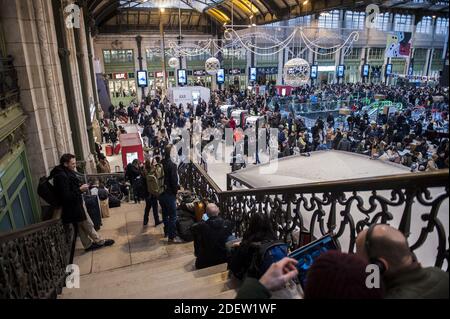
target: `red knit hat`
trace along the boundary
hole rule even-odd
[[[317,258],[308,272],[305,290],[305,299],[379,299],[383,298],[383,293],[382,289],[370,289],[366,287],[366,279],[369,274],[365,272],[367,264],[364,260],[357,256],[352,254],[348,254],[337,251],[330,251]]]

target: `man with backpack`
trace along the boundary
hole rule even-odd
[[[200,222],[193,225],[191,229],[194,239],[195,256],[197,257],[195,265],[197,269],[205,268],[224,263],[227,261],[227,251],[226,244],[232,237],[233,226],[231,222],[219,217],[220,211],[216,204],[209,204],[206,209],[206,220]]]
[[[184,242],[176,236],[176,221],[177,217],[176,208],[176,196],[180,188],[177,167],[171,158],[171,153],[173,146],[172,144],[165,146],[164,159],[162,163],[164,174],[164,191],[159,198],[160,203],[162,210],[165,236],[169,238],[169,243],[179,243]]]
[[[164,181],[164,169],[161,163],[159,157],[155,157],[152,161],[147,160],[145,163],[145,168],[144,172],[145,176],[146,196],[146,204],[144,214],[144,226],[147,226],[149,221],[149,215],[150,209],[152,209],[156,228],[161,223],[158,212],[158,199],[165,190]]]
[[[76,160],[74,155],[70,154],[64,154],[60,160],[60,165],[54,168],[50,175],[50,179],[53,179],[53,190],[56,201],[53,205],[62,207],[62,213],[61,217],[64,224],[72,224],[77,228],[82,244],[86,251],[89,251],[104,247],[113,245],[115,241],[109,239],[105,240],[101,238],[95,230],[92,221],[88,218],[84,207],[82,194],[89,190],[89,185],[82,185],[75,173],[76,167]]]

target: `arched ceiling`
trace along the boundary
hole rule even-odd
[[[323,11],[335,9],[364,10],[367,5],[374,3],[379,5],[382,11],[409,13],[420,15],[443,15],[448,16],[449,8],[449,0],[398,0],[380,1],[332,0],[84,0],[84,4],[88,10],[98,32],[115,33],[119,32],[153,30],[159,27],[161,20],[166,30],[179,30],[180,16],[183,31],[198,31],[213,34],[219,33],[224,24],[244,25],[255,24],[264,24],[293,18],[304,15],[317,14]],[[159,9],[164,7],[164,13]]]

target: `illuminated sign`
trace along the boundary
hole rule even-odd
[[[137,71],[138,85],[140,87],[147,87],[148,85],[147,71]]]
[[[385,71],[386,76],[388,76],[392,75],[392,64],[387,64],[386,67],[386,73]]]
[[[257,79],[257,69],[253,67],[251,67],[250,70],[250,77],[249,75],[250,81],[256,81]]]
[[[369,70],[370,68],[368,64],[364,64],[363,67],[362,76],[364,77],[368,77],[369,75]]]
[[[225,81],[225,70],[223,69],[218,69],[217,76],[217,83],[219,84],[223,84]]]
[[[186,70],[182,69],[179,69],[178,72],[178,84],[181,85],[186,85],[187,83],[187,77]]]
[[[128,79],[128,74],[126,73],[114,73],[113,76],[114,79],[117,80]]]
[[[337,68],[337,77],[339,78],[343,78],[345,73],[345,66],[343,65],[339,65]]]
[[[311,68],[310,75],[311,79],[317,79],[318,71],[318,66],[316,65],[312,65]]]

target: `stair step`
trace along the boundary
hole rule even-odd
[[[149,285],[148,290],[145,294],[141,294],[144,298],[163,299],[195,298],[196,294],[207,290],[207,287],[211,286],[215,287],[221,286],[220,291],[217,287],[214,293],[216,294],[221,292],[227,290],[228,273],[225,272],[208,276],[209,277],[197,278],[180,278],[176,281],[166,285],[163,281],[157,285]]]
[[[226,272],[227,270],[227,264],[221,264],[215,266],[203,269],[197,270],[193,269],[189,270],[183,268],[179,269],[174,269],[166,271],[162,271],[156,274],[152,272],[150,275],[150,277],[160,280],[173,278],[179,276],[184,276],[187,278],[198,278],[205,277],[219,273]]]
[[[233,289],[229,289],[231,290],[226,291],[214,296],[210,297],[209,299],[235,299],[237,295],[237,290]]]

